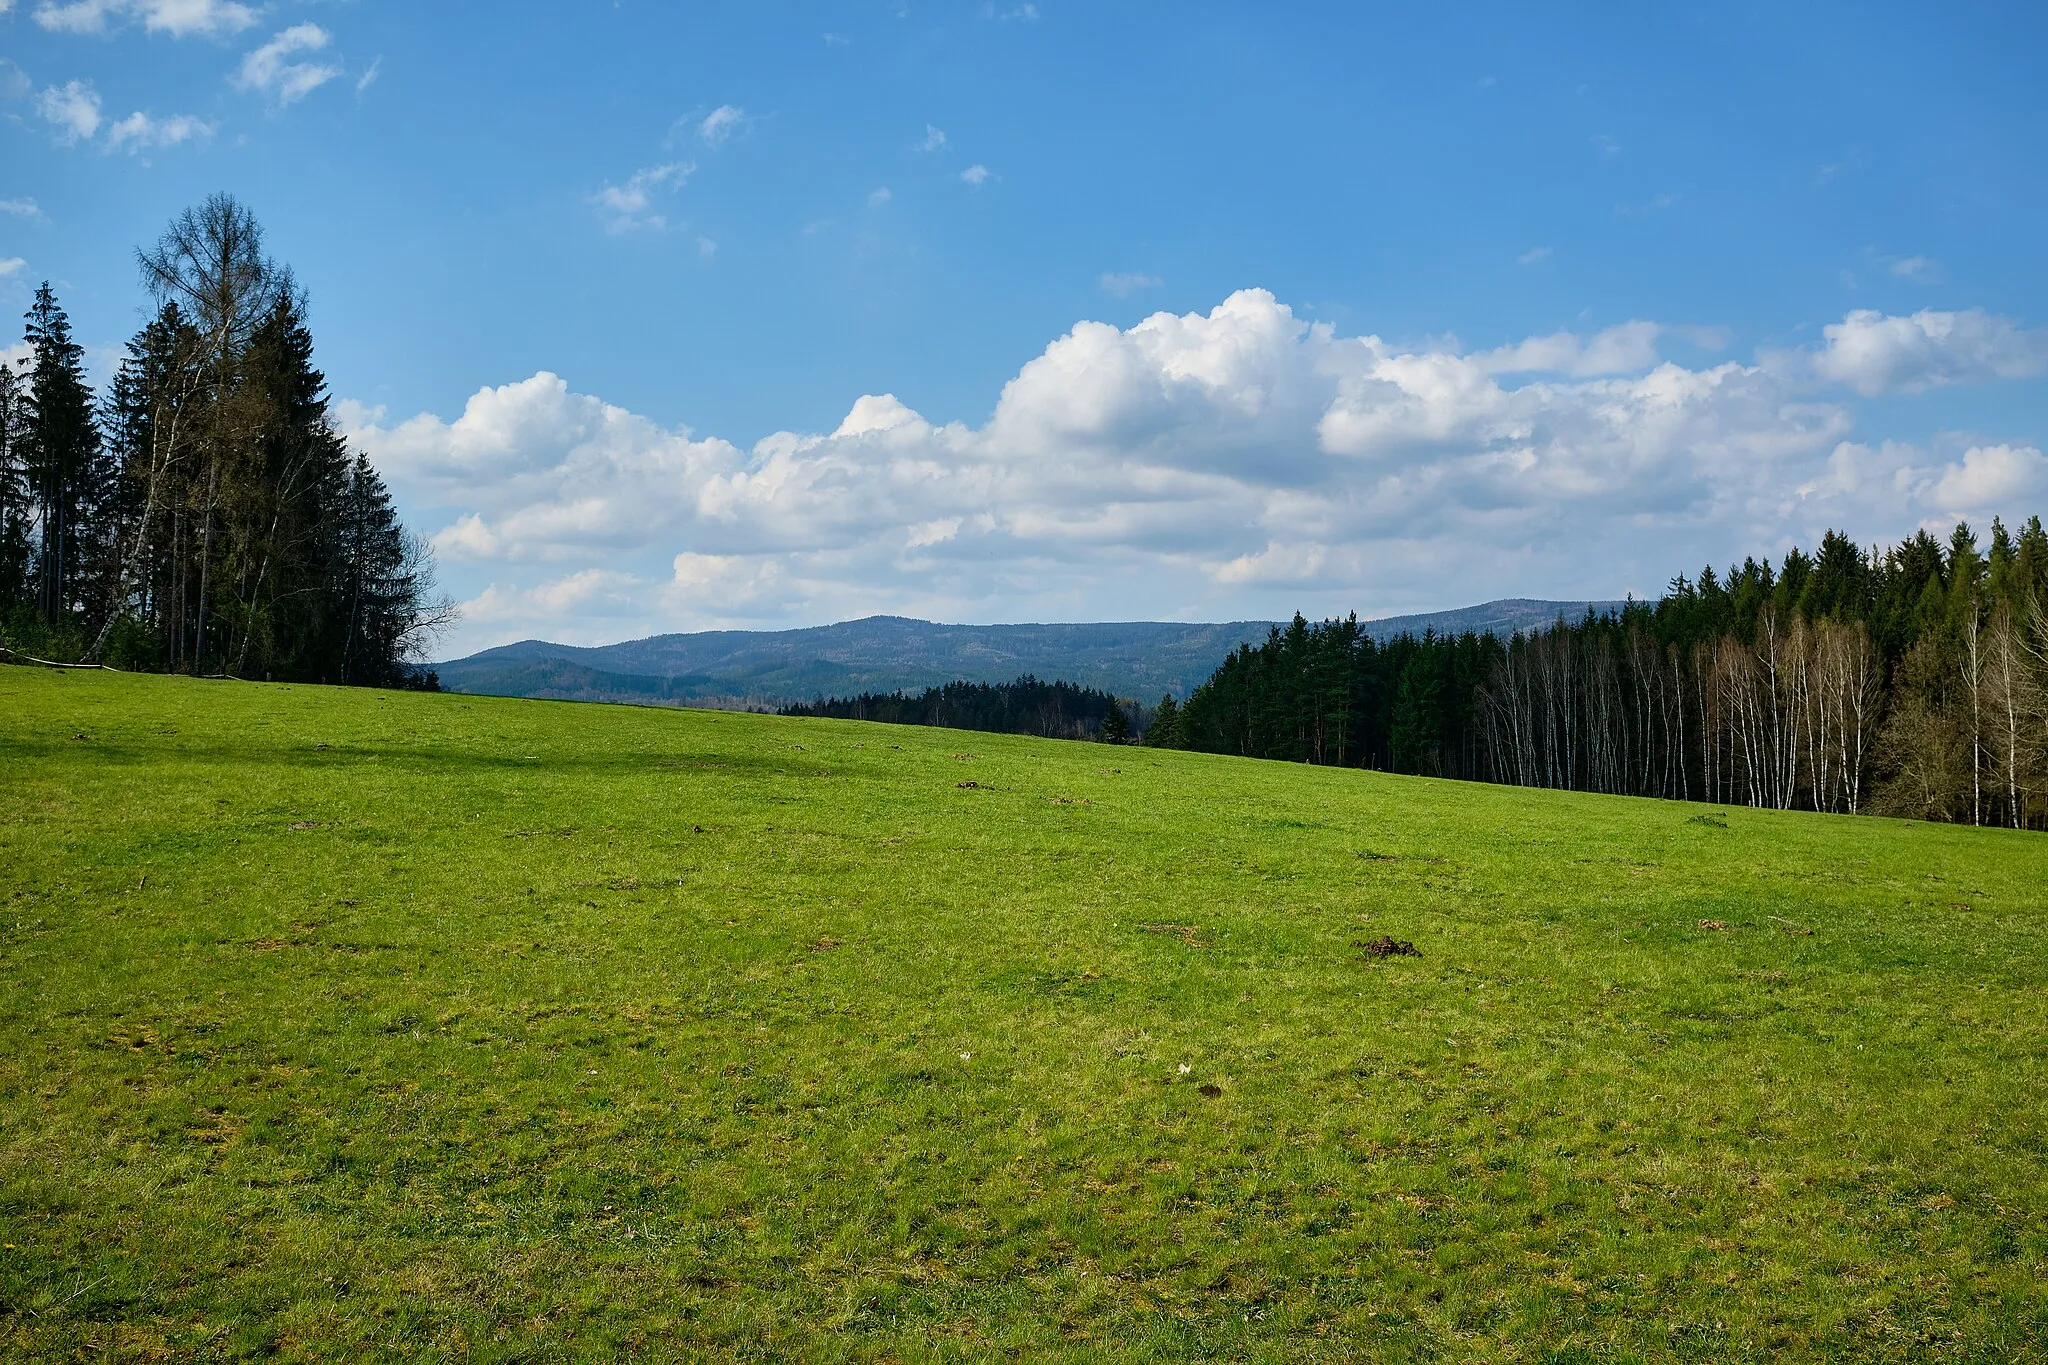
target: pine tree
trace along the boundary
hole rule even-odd
[[[1187,748],[1184,715],[1176,699],[1169,693],[1163,695],[1144,737],[1147,747],[1164,748]]]
[[[80,608],[78,589],[83,573],[89,527],[85,516],[96,493],[101,445],[83,365],[83,348],[72,337],[68,319],[47,280],[39,287],[27,316],[26,341],[31,352],[22,443],[36,530],[35,601],[45,623],[52,627],[71,625]]]
[[[15,609],[27,607],[30,587],[32,512],[22,436],[25,414],[25,398],[13,367],[0,360],[0,626],[4,626]]]
[[[364,456],[355,457],[336,520],[336,608],[341,636],[336,681],[345,684],[396,687],[420,685],[409,663],[439,629],[454,617],[451,603],[433,594],[432,556],[426,545],[403,529],[383,481]]]
[[[1441,684],[1433,649],[1419,649],[1401,667],[1389,733],[1391,765],[1395,771],[1428,775],[1439,775],[1443,732]]]
[[[253,336],[242,364],[245,402],[258,421],[245,466],[237,470],[225,524],[223,587],[232,582],[232,597],[223,592],[224,652],[233,671],[324,681],[338,671],[345,632],[335,613],[335,525],[352,475],[348,455],[328,416],[325,380],[312,361],[312,340],[303,318],[304,302],[288,287]]]

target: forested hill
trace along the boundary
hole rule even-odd
[[[1373,639],[1355,620],[1295,621],[1261,645],[1241,647],[1181,705],[1162,700],[1145,733],[1148,745],[1599,792],[2048,829],[2048,532],[2037,515],[2011,529],[1994,517],[1987,545],[1959,521],[1945,544],[1924,530],[1897,546],[1866,549],[1832,531],[1813,554],[1793,547],[1779,567],[1764,559],[1675,579],[1661,599],[1527,633]]]
[[[704,703],[779,705],[829,695],[915,691],[956,681],[998,684],[1028,674],[1151,701],[1166,693],[1185,696],[1241,644],[1265,641],[1275,622],[948,625],[881,615],[828,626],[777,632],[726,631],[665,635],[590,649],[529,640],[437,665],[442,685],[453,690],[496,695],[677,704]],[[1512,599],[1438,613],[1388,618],[1363,625],[1375,637],[1493,630],[1502,635],[1621,604]]]

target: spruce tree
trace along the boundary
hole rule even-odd
[[[0,360],[0,627],[5,625],[16,609],[29,606],[32,514],[22,438],[24,419],[24,393],[13,368]]]
[[[1177,700],[1170,693],[1163,695],[1144,737],[1147,747],[1164,748],[1185,748],[1186,743],[1183,713]]]
[[[54,628],[71,623],[79,607],[78,592],[88,545],[86,515],[94,494],[101,444],[83,364],[83,348],[72,337],[68,318],[47,281],[40,285],[27,315],[26,341],[31,353],[22,444],[36,528],[35,599],[44,622]]]
[[[337,518],[337,604],[341,636],[335,681],[346,684],[393,687],[410,683],[407,657],[415,643],[417,630],[433,616],[437,605],[425,601],[430,588],[423,548],[409,538],[399,521],[384,482],[365,457],[358,454],[351,469]]]

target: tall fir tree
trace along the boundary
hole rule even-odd
[[[30,352],[25,415],[21,438],[35,528],[34,596],[44,623],[57,628],[71,624],[84,605],[79,595],[93,528],[87,516],[99,492],[101,441],[83,365],[83,348],[72,337],[68,318],[47,281],[40,286],[28,312],[25,339]]]
[[[22,437],[25,415],[25,393],[12,366],[0,359],[0,627],[4,627],[10,611],[27,605],[30,588],[33,516]]]

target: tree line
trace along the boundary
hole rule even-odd
[[[103,394],[94,394],[67,316],[47,281],[37,290],[27,316],[25,361],[0,371],[0,647],[16,655],[144,670],[379,686],[431,686],[415,662],[454,609],[435,593],[431,553],[398,519],[385,483],[362,455],[350,453],[331,416],[325,378],[314,365],[305,294],[288,269],[265,254],[262,229],[246,206],[219,194],[176,218],[155,245],[136,254],[152,309]]]
[[[910,696],[900,690],[885,694],[866,692],[854,697],[817,699],[780,708],[781,715],[863,720],[1066,739],[1098,739],[1108,742],[1127,742],[1145,718],[1142,709],[1100,690],[1060,681],[1046,682],[1027,674],[1010,683],[988,684],[957,680]]]
[[[1831,531],[1813,555],[1794,547],[1778,566],[1751,557],[1738,567],[1675,579],[1660,600],[1512,636],[1409,637],[1378,644],[1352,619],[1311,623],[1299,616],[1258,646],[1242,646],[1182,703],[1162,700],[1145,740],[1154,745],[1533,786],[2033,828],[2048,827],[2048,538],[2036,516],[2015,535],[1995,519],[1987,546],[1963,523],[1943,542],[1924,531],[1894,547],[1867,550]]]

